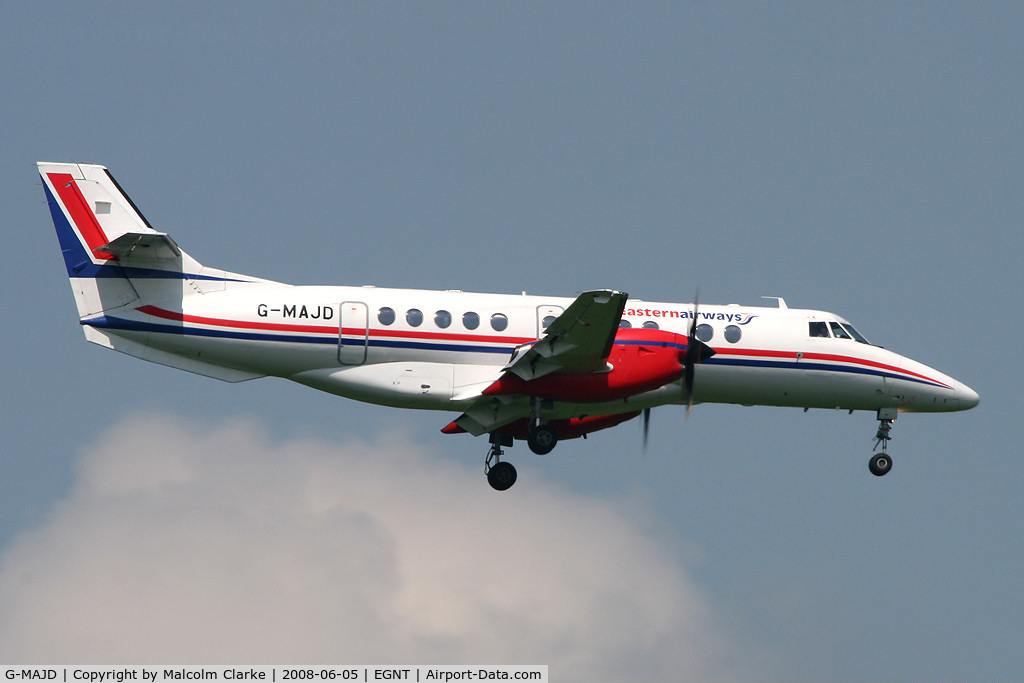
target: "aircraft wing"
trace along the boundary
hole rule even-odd
[[[545,331],[544,337],[532,345],[521,347],[504,369],[527,381],[555,372],[584,373],[604,370],[628,296],[624,293],[610,290],[596,290],[582,293]]]
[[[588,373],[605,371],[620,320],[629,294],[611,290],[595,290],[582,293],[545,331],[545,335],[537,342],[519,347],[508,364],[503,369],[503,373],[512,373],[526,382],[555,372],[572,373]],[[454,423],[474,435],[480,435],[530,415],[532,406],[526,396],[482,396],[474,401]]]

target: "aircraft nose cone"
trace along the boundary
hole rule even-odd
[[[979,394],[966,385],[961,383],[956,388],[956,397],[960,404],[962,410],[966,410],[974,407],[979,404],[980,399]]]

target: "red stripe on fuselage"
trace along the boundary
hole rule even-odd
[[[537,341],[536,338],[530,337],[526,338],[518,337],[471,334],[440,333],[416,331],[375,329],[371,328],[370,333],[371,337],[404,338],[446,341],[459,341],[504,344],[520,344]],[[360,335],[365,334],[365,330],[361,328],[344,328],[344,334]]]
[[[148,305],[137,308],[140,312],[164,319],[197,324],[245,329],[251,329],[314,333],[337,334],[337,326],[291,325],[234,320],[191,315],[187,315],[180,312],[171,311],[154,306]]]
[[[336,335],[338,331],[337,326],[313,325],[302,325],[246,321],[190,315],[149,305],[136,308],[140,312],[160,318],[179,322],[232,328]],[[504,344],[520,344],[535,341],[535,339],[505,336],[472,335],[394,330],[370,329],[370,338],[405,338],[431,340],[440,342],[447,341]],[[949,389],[945,383],[915,372],[872,360],[834,354],[812,353],[803,353],[799,359],[845,363],[871,367],[895,374],[905,374]],[[798,352],[786,351],[726,348],[718,347],[716,353],[725,356],[741,356],[798,360]],[[340,331],[347,336],[358,337],[366,335],[366,328],[344,328]]]
[[[160,318],[179,322],[233,328],[337,335],[338,326],[312,325],[305,325],[234,320],[183,314],[185,313],[163,309],[156,306],[147,305],[135,309],[140,312]],[[388,337],[422,339],[442,341],[456,341],[502,343],[517,344],[535,340],[530,338],[478,335],[464,335],[437,333],[371,329],[370,337]],[[366,328],[342,328],[341,333],[348,336],[365,336]]]
[[[115,259],[113,255],[97,250],[110,242],[99,223],[88,203],[71,174],[61,173],[48,173],[48,177],[70,216],[73,223],[84,240],[90,252],[97,258],[103,260]]]
[[[947,388],[952,388],[944,383],[916,372],[900,368],[876,361],[855,357],[834,354],[814,353],[801,353],[786,351],[739,349],[719,348],[715,349],[717,354],[724,355],[764,357],[788,359],[795,362],[802,359],[819,361],[840,362],[871,367],[894,373],[908,375]]]

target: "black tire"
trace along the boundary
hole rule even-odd
[[[528,445],[532,452],[539,455],[544,455],[550,452],[556,446],[558,439],[557,434],[551,426],[547,425],[540,425],[532,428],[529,433],[528,438]]]
[[[516,481],[517,477],[517,472],[514,466],[508,462],[503,461],[497,463],[488,471],[487,478],[488,482],[493,489],[500,491],[504,491],[511,487]]]
[[[892,464],[892,459],[888,454],[882,453],[876,453],[869,461],[869,469],[872,474],[879,477],[883,476],[891,470]]]

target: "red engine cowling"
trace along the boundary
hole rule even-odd
[[[551,420],[546,423],[554,429],[560,441],[569,439],[578,438],[594,432],[616,426],[639,415],[639,411],[613,415]],[[510,435],[519,440],[527,440],[533,420],[524,419],[498,429],[497,433]]]
[[[561,401],[582,402],[599,402],[619,399],[658,388],[681,377],[683,370],[681,360],[685,353],[687,337],[666,331],[638,328],[618,330],[608,360],[612,370],[592,373],[553,373],[534,380],[525,381],[509,372],[485,390],[484,395],[522,394]]]

